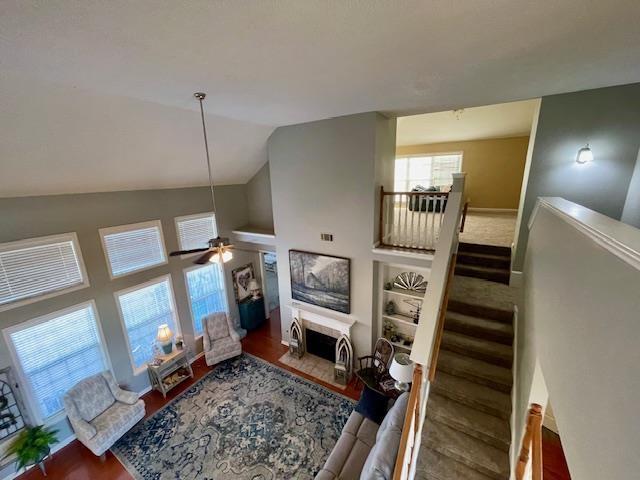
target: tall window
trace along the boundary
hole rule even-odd
[[[0,310],[4,310],[55,295],[69,292],[89,285],[83,263],[77,238],[74,232],[65,234],[6,243],[0,245]]]
[[[120,315],[125,329],[131,359],[135,374],[141,372],[148,361],[153,360],[158,327],[163,324],[168,324],[174,334],[179,334],[179,326],[171,284],[170,276],[167,275],[143,284],[120,291],[115,294],[118,303]]]
[[[208,213],[198,214],[180,217],[175,218],[179,247],[182,250],[187,250],[207,247],[209,240],[218,236],[215,217],[213,213]]]
[[[27,397],[35,414],[41,422],[55,415],[63,410],[62,399],[65,393],[79,381],[109,368],[109,364],[100,328],[98,323],[94,302],[88,302],[32,320],[26,323],[7,328],[3,332],[15,361],[16,366],[30,393]]]
[[[410,191],[418,185],[425,187],[441,187],[453,184],[452,174],[461,172],[462,161],[462,153],[456,153],[454,154],[440,154],[413,156],[397,157],[395,164],[395,174],[394,187],[395,191]]]
[[[222,268],[220,264],[208,264],[210,265],[193,267],[185,270],[185,277],[195,335],[198,336],[203,334],[203,318],[208,315],[217,312],[226,312],[227,310]]]
[[[150,221],[141,223],[105,228],[99,230],[109,269],[111,278],[118,277],[164,264],[167,260],[160,221]]]

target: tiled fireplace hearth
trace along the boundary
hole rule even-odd
[[[297,359],[296,365],[290,365],[305,371],[305,357],[311,357],[311,368],[315,372],[304,372],[325,380],[332,379],[331,383],[346,385],[351,376],[354,355],[351,340],[351,330],[355,321],[347,319],[343,320],[322,315],[302,309],[296,306],[291,306],[293,321],[290,329],[289,354],[288,364]],[[323,366],[325,371],[318,371]],[[318,361],[323,358],[326,362]],[[317,361],[314,357],[320,357]]]

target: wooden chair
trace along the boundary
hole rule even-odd
[[[387,372],[394,355],[394,347],[386,338],[379,338],[376,342],[374,351],[372,355],[363,356],[358,358],[359,364],[359,370],[355,372],[358,380],[371,389],[378,391],[380,390],[379,385],[380,382]]]

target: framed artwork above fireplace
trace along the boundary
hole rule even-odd
[[[289,259],[291,278],[291,290],[293,299],[299,301],[348,314],[350,313],[350,259],[343,257],[339,257],[296,250],[289,250]]]

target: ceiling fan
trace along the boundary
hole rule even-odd
[[[176,256],[202,252],[206,252],[195,261],[196,264],[206,264],[207,262],[218,263],[223,263],[227,262],[233,258],[233,254],[230,250],[233,246],[228,239],[219,236],[208,241],[209,246],[196,249],[176,251],[170,253],[170,256]],[[216,212],[214,191],[208,144],[203,105],[206,94],[201,92],[197,92],[193,95],[199,100],[205,147],[206,158],[213,211]]]

